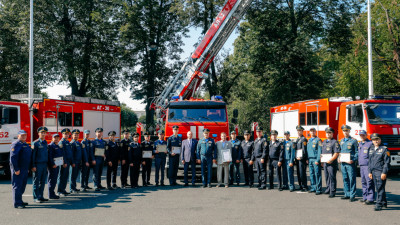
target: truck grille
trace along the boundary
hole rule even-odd
[[[381,135],[381,139],[383,144],[389,148],[400,148],[400,135]]]

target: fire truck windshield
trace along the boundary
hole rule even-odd
[[[367,114],[370,124],[400,124],[400,104],[367,104],[366,109]]]
[[[169,110],[168,117],[168,121],[171,122],[182,122],[180,121],[189,122],[225,122],[227,121],[226,116],[225,108],[220,109],[188,108],[184,109],[176,108],[170,108]]]

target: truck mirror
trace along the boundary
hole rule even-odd
[[[232,124],[237,124],[237,119],[236,118],[232,118],[231,121]]]
[[[238,117],[238,109],[233,109],[233,117],[236,118]]]

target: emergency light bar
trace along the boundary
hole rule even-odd
[[[390,96],[378,95],[374,95],[370,97],[370,99],[381,100],[400,100],[400,96]]]

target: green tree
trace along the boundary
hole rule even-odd
[[[134,127],[135,127],[138,120],[136,113],[129,107],[125,104],[123,103],[121,106],[121,128],[124,129],[131,129],[131,132]]]
[[[163,0],[159,1],[151,0],[139,0],[135,1],[125,1],[123,5],[124,18],[121,30],[121,40],[125,48],[123,57],[125,69],[124,76],[131,90],[133,99],[142,99],[146,105],[146,125],[149,127],[154,125],[154,110],[150,110],[150,105],[153,98],[162,91],[167,80],[179,69],[181,64],[179,62],[182,51],[182,38],[187,31],[187,24],[177,14],[172,12],[173,2]]]

